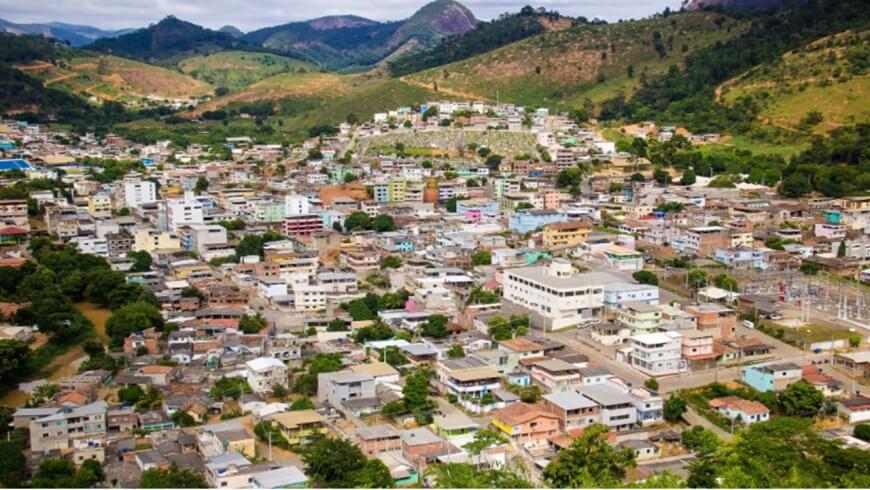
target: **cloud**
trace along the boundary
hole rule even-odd
[[[392,0],[257,0],[248,1],[232,0],[38,0],[30,3],[17,0],[0,0],[0,8],[4,19],[15,22],[41,22],[56,21],[107,28],[144,27],[168,15],[213,28],[231,24],[245,31],[327,15],[354,14],[378,20],[398,20],[408,17],[423,5],[424,1]],[[573,16],[597,17],[612,21],[622,19],[646,17],[667,7],[677,8],[680,0],[544,0],[536,2],[520,0],[467,0],[463,2],[480,19],[491,19],[505,12],[515,12],[528,3]]]

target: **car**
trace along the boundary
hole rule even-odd
[[[752,329],[756,328],[755,327],[755,323],[750,320],[743,320],[742,325],[747,328]]]

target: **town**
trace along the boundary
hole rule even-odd
[[[865,452],[870,448],[870,197],[786,197],[777,191],[783,175],[729,179],[656,164],[654,151],[716,144],[729,137],[646,123],[614,128],[553,110],[490,102],[439,100],[374,114],[372,119],[319,128],[301,145],[263,144],[242,133],[215,144],[137,143],[118,135],[82,132],[12,119],[0,121],[0,310],[3,455],[11,466],[0,473],[3,486],[58,486],[145,488],[466,487],[615,487],[634,482],[659,487],[761,486],[785,486],[788,475],[769,474],[745,449],[779,437],[773,458],[805,460],[808,475],[837,474],[840,481],[804,479],[798,486],[868,486]],[[592,469],[585,451],[602,453],[609,470]],[[800,446],[807,437],[829,452],[818,458]],[[755,481],[711,466],[733,464]],[[713,462],[720,447],[731,447],[728,463]]]

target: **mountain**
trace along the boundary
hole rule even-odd
[[[572,19],[564,17],[556,12],[543,12],[527,6],[515,15],[504,15],[490,22],[481,22],[473,29],[462,35],[450,37],[432,49],[407,56],[400,56],[388,63],[391,74],[399,76],[465,59],[548,31],[566,28],[572,25]]]
[[[315,66],[298,60],[269,53],[259,53],[240,51],[225,51],[218,53],[190,57],[182,60],[178,63],[178,69],[182,72],[216,87],[231,90],[238,90],[258,81],[282,73],[295,73],[316,72],[320,70]]]
[[[78,25],[55,22],[42,24],[38,23],[20,24],[0,19],[0,30],[14,34],[34,34],[57,39],[66,42],[74,47],[82,46],[100,38],[114,37],[131,31],[130,29],[114,30],[105,30],[89,26]]]
[[[245,33],[234,26],[230,25],[226,25],[222,27],[217,31],[223,33],[228,34],[234,38],[241,38]]]
[[[355,16],[330,16],[303,22],[297,22],[261,29],[248,34],[242,39],[280,53],[297,53],[329,69],[346,69],[372,66],[387,58],[401,53],[422,51],[435,46],[447,37],[464,34],[475,27],[478,22],[467,8],[452,0],[438,0],[424,6],[404,21],[380,22]]]
[[[667,72],[672,65],[679,65],[693,52],[737,35],[745,29],[747,23],[716,12],[696,11],[612,24],[594,23],[554,23],[553,28],[519,41],[454,62],[403,76],[407,82],[465,99],[504,100],[531,106],[543,105],[564,108],[583,107],[587,98],[593,103],[598,103],[622,93],[628,95],[640,88],[648,80]],[[465,36],[475,36],[475,42],[466,47],[473,51],[477,42],[486,42],[473,31]],[[413,57],[422,60],[430,59],[430,52]],[[517,17],[511,22],[522,23],[523,17]],[[464,46],[460,37],[455,45]]]
[[[768,11],[771,10],[782,10],[804,2],[806,0],[693,0],[686,5],[688,10],[696,10],[708,7],[718,7],[727,9]]]
[[[214,31],[179,19],[173,16],[168,16],[156,24],[110,39],[99,39],[84,47],[88,50],[109,53],[129,58],[153,62],[170,63],[175,59],[187,56],[229,50],[260,50],[257,48],[224,32]]]

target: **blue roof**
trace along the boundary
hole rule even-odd
[[[33,169],[28,162],[22,159],[8,159],[6,160],[0,160],[0,171],[7,171],[16,169],[21,170],[28,170]]]
[[[0,144],[0,149],[7,150],[15,149],[16,147],[14,142],[3,142],[1,143]]]

